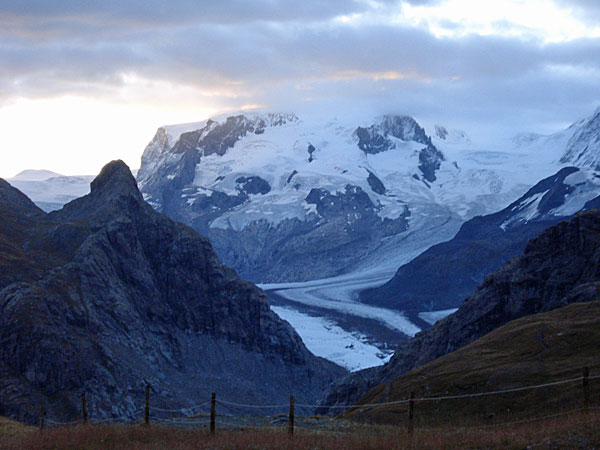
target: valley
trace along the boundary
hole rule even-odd
[[[361,449],[600,449],[600,5],[600,0],[342,0],[273,0],[198,2],[186,0],[52,1],[4,0],[0,8],[0,450]]]
[[[593,157],[585,157],[572,150],[585,148],[594,153],[598,111],[568,128],[548,136],[524,134],[503,141],[473,142],[466,132],[437,125],[422,127],[410,116],[301,117],[294,114],[262,113],[222,116],[203,122],[162,127],[145,150],[137,180],[144,196],[153,207],[207,235],[220,258],[265,291],[274,310],[292,324],[312,351],[353,371],[385,363],[397,345],[457,309],[462,301],[483,280],[483,276],[522,250],[526,242],[548,226],[584,208],[600,193]],[[65,186],[71,186],[72,196],[85,192],[85,177],[62,177],[52,173],[29,171],[11,180],[40,204],[57,208],[68,198]],[[551,175],[578,160],[582,170],[572,177]]]

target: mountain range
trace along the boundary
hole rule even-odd
[[[90,184],[94,177],[89,175],[77,176],[66,176],[47,170],[26,170],[7,180],[12,186],[25,193],[30,198],[34,200],[37,206],[46,212],[60,209],[65,204],[76,198],[89,194]]]
[[[293,114],[247,114],[218,118],[199,123],[160,128],[144,152],[138,178],[141,191],[151,205],[174,218],[188,224],[211,240],[219,257],[243,277],[256,282],[299,281],[336,275],[350,271],[396,236],[421,224],[425,215],[430,216],[429,221],[449,222],[453,213],[431,199],[432,183],[447,178],[446,171],[457,171],[418,123],[409,116],[390,115],[367,121],[332,119],[325,121],[308,118],[304,120]]]
[[[263,285],[275,306],[302,334],[311,350],[353,369],[385,361],[394,346],[453,311],[483,280],[484,276],[524,250],[526,243],[547,227],[599,202],[596,158],[600,137],[600,108],[587,118],[549,136],[522,134],[509,141],[474,143],[466,132],[439,125],[422,126],[409,116],[395,115],[375,117],[356,115],[317,117],[282,114],[250,113],[218,117],[202,122],[161,127],[145,150],[137,180],[144,196],[156,209],[208,236],[220,259],[248,280],[277,282]],[[49,195],[54,188],[44,180],[36,189]],[[324,335],[332,340],[331,346],[322,346]],[[365,352],[361,359],[355,354],[359,345]]]
[[[68,203],[61,209],[46,214],[5,180],[0,180],[0,351],[0,413],[30,421],[35,420],[34,405],[44,405],[53,419],[66,420],[78,414],[78,393],[89,392],[91,410],[100,418],[133,416],[143,397],[143,385],[152,385],[158,406],[180,409],[205,400],[209,391],[218,391],[221,398],[254,403],[267,399],[284,403],[291,392],[302,402],[313,402],[323,394],[321,414],[331,406],[352,405],[371,389],[396,396],[391,386],[398,377],[462,348],[516,319],[599,298],[600,223],[597,161],[600,113],[552,136],[520,135],[510,152],[472,150],[467,134],[437,126],[432,137],[410,116],[388,116],[346,127],[335,121],[315,127],[293,115],[232,116],[203,123],[161,128],[146,150],[137,181],[123,162],[113,161],[91,182],[89,194]],[[395,309],[424,329],[400,344],[386,365],[352,373],[310,353],[294,329],[270,310],[265,293],[220,263],[208,239],[168,216],[188,223],[206,233],[223,253],[229,244],[244,272],[269,279],[269,272],[304,278],[350,271],[346,276],[384,269],[373,263],[408,248],[409,237],[418,240],[425,224],[459,232],[450,241],[435,245],[400,267],[389,283],[362,292],[362,303],[336,302],[376,314],[373,320],[385,322],[380,313]],[[253,263],[235,245],[240,238],[266,253]],[[422,314],[443,308],[459,308],[435,323]],[[521,190],[519,198],[496,212],[476,216]],[[299,287],[279,283],[279,293]],[[275,252],[295,249],[294,258]],[[258,238],[279,244],[270,249]],[[396,255],[385,268],[402,259]]]
[[[477,215],[493,213],[505,207],[542,179],[569,165],[594,171],[599,137],[598,126],[600,111],[551,136],[527,135],[488,149],[474,144],[465,132],[435,125],[430,136],[414,118],[402,115],[330,117],[326,119],[309,116],[302,118],[294,114],[254,113],[216,117],[205,122],[162,127],[144,151],[137,179],[144,197],[158,210],[189,225],[210,239],[222,261],[248,280],[265,283],[299,281],[330,277],[359,270],[371,264],[373,257],[403,252],[402,237],[438,223],[440,227],[456,232],[460,223]]]

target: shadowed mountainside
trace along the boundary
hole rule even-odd
[[[119,160],[108,164],[91,184],[91,194],[71,202],[62,209],[46,215],[9,184],[0,180],[0,250],[1,279],[0,291],[0,414],[30,421],[36,418],[41,404],[47,408],[50,419],[71,420],[79,414],[79,393],[87,391],[90,410],[97,417],[127,417],[141,406],[144,384],[152,384],[154,406],[185,407],[204,402],[214,390],[223,399],[251,402],[286,401],[292,392],[301,401],[313,401],[330,381],[345,373],[344,369],[312,355],[289,324],[272,313],[262,291],[219,263],[208,241],[189,228],[156,212],[144,201],[127,166]]]
[[[390,361],[383,366],[354,373],[333,385],[323,401],[323,405],[347,405],[357,400],[372,387],[390,380],[460,348],[514,319],[554,309],[571,303],[595,300],[600,294],[600,210],[591,210],[580,213],[568,220],[551,227],[527,244],[524,254],[514,258],[497,271],[488,275],[476,291],[465,300],[457,312],[438,322],[431,328],[419,333],[405,344],[400,345]]]

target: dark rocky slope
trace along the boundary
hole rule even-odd
[[[154,406],[179,407],[191,406],[205,401],[213,390],[219,393],[219,398],[252,403],[285,402],[293,392],[300,401],[314,401],[330,381],[345,373],[344,369],[312,355],[292,328],[270,311],[264,293],[219,263],[208,241],[192,230],[154,211],[143,199],[126,164],[118,161],[108,164],[91,184],[91,193],[66,205],[62,210],[46,215],[6,183],[0,182],[1,249],[0,326],[0,414],[30,421],[36,419],[40,403],[47,407],[50,418],[68,420],[79,415],[79,393],[87,391],[91,414],[96,417],[125,417],[140,407],[145,383],[152,384]]]
[[[460,348],[468,344],[510,321],[525,316],[551,310],[572,303],[599,299],[600,292],[600,210],[590,210],[581,213],[544,231],[541,235],[529,242],[523,255],[514,258],[497,271],[487,276],[477,290],[465,300],[457,312],[438,322],[431,328],[418,334],[412,339],[399,347],[388,364],[382,367],[352,374],[334,385],[324,400],[323,405],[341,405],[350,404],[358,399],[369,389]]]
[[[418,312],[456,308],[483,281],[485,275],[499,268],[511,258],[523,252],[528,242],[550,226],[565,219],[565,215],[555,212],[564,204],[591,191],[598,193],[598,187],[587,181],[576,186],[564,181],[570,176],[581,171],[576,167],[565,167],[554,175],[539,182],[520,198],[499,212],[483,216],[478,216],[464,223],[454,239],[433,246],[408,263],[400,267],[392,279],[382,286],[361,292],[361,299],[367,303],[405,311],[414,320],[418,320]],[[583,208],[592,207],[594,203],[580,202]]]

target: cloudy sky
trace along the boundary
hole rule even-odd
[[[160,124],[198,121],[218,112],[257,108],[280,111],[329,111],[338,115],[356,108],[379,114],[395,112],[413,115],[419,120],[461,128],[480,139],[526,131],[549,133],[590,114],[600,105],[600,2],[596,0],[222,0],[103,0],[0,0],[0,131],[2,138],[0,176],[9,177],[26,168],[44,168],[67,174],[95,174],[109,159],[122,158],[133,168],[138,167],[141,152]]]

